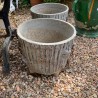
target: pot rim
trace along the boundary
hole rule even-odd
[[[27,42],[32,44],[43,45],[47,45],[45,46],[50,45],[58,45],[66,43],[72,40],[76,37],[76,31],[75,27],[71,24],[63,20],[58,19],[44,18],[37,18],[35,19],[31,19],[24,22],[19,25],[17,29],[17,33],[18,37]],[[72,36],[64,40],[56,42],[50,43],[37,42],[26,38],[21,35],[23,34],[21,34],[19,29],[20,29],[22,25],[30,21],[34,21],[32,20],[53,20],[65,23],[69,25],[73,30],[73,32]]]
[[[31,7],[30,10],[31,12],[36,14],[39,15],[50,15],[51,16],[56,14],[57,15],[65,13],[69,11],[69,7],[67,5],[59,3],[40,3],[42,4],[38,4]],[[38,13],[37,13],[31,10],[35,7],[41,5],[52,5],[50,4],[57,5],[61,5],[66,7],[66,10],[58,13],[50,14]]]

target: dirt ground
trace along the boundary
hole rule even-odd
[[[0,82],[0,98],[98,98],[98,38],[86,38],[77,36],[74,41],[74,44],[73,51],[70,57],[69,62],[69,66],[66,66],[65,70],[64,71],[60,73],[58,77],[51,76],[37,75],[32,75],[28,73],[28,69],[26,64],[22,61],[22,58],[18,48],[18,40],[19,39],[15,38],[14,39],[9,50],[10,60],[10,68],[11,70],[9,75],[4,76],[2,72],[2,68],[3,64],[2,59],[2,46],[5,38],[4,37],[0,37]],[[10,19],[11,25],[13,28],[17,28],[17,26],[21,23],[26,20],[31,19],[30,11],[29,8],[24,8],[17,11],[13,14],[10,14]],[[73,13],[71,12],[69,13],[68,22],[69,22],[74,25]],[[5,35],[5,34],[4,30],[0,30],[0,36]]]

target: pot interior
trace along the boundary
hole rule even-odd
[[[55,4],[51,3],[43,3],[41,4],[36,5],[32,7],[31,8],[31,12],[39,14],[54,14],[63,12],[67,10],[68,9],[66,5],[61,4],[57,3],[59,4],[55,3],[57,4],[53,3]]]
[[[33,41],[35,42],[48,43],[52,43],[59,42],[65,40],[69,38],[73,35],[74,31],[72,27],[68,24],[66,22],[58,21],[60,20],[48,19],[33,19],[31,20],[30,20],[26,22],[25,22],[18,27],[18,36],[26,39],[27,40]]]
[[[27,30],[29,31],[25,33],[24,36],[25,37],[28,39],[38,42],[49,43],[58,42],[63,40],[67,37],[65,36],[61,33],[59,31],[46,29],[42,28],[44,29],[38,28],[40,29],[35,29]]]

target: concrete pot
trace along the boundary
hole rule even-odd
[[[76,31],[74,27],[70,24],[64,21],[55,19],[39,18],[37,19],[35,19],[29,20],[23,23],[18,27],[17,32],[21,49],[21,52],[25,58],[26,58],[28,67],[30,71],[30,73],[37,73],[46,75],[59,74],[61,71],[66,65],[66,63],[68,59],[71,52],[71,50],[73,43],[73,39],[74,39],[76,35]]]
[[[31,6],[30,12],[31,10],[31,14],[33,19],[36,18],[52,18],[64,20],[66,21],[67,16],[68,18],[68,12],[69,10],[68,6],[67,6],[63,4],[57,3],[44,3],[36,5],[32,7]]]

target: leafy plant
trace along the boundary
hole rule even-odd
[[[60,2],[60,0],[45,0],[43,1],[48,3],[49,2],[54,2],[55,3]]]

